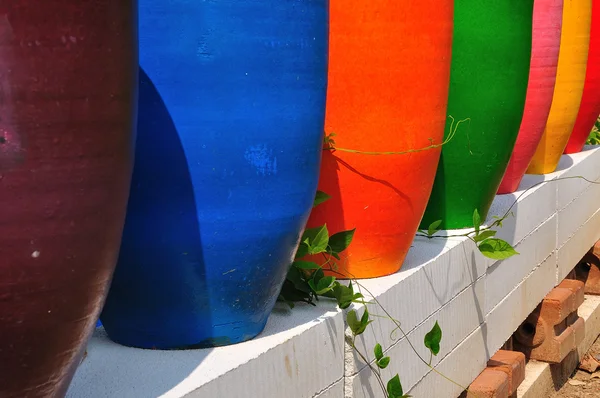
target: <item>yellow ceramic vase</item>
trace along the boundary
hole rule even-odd
[[[555,171],[561,156],[567,144],[576,120],[584,87],[590,35],[591,22],[592,0],[564,0],[561,41],[556,81],[551,108],[543,136],[527,171],[530,174],[546,174]]]

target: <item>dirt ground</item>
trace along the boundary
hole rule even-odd
[[[570,379],[563,385],[561,389],[550,396],[550,398],[600,398],[600,367],[593,375],[585,371],[578,369]],[[592,357],[600,360],[600,338],[598,338],[593,345],[588,353]]]

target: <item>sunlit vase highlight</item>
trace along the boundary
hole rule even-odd
[[[592,6],[592,0],[564,0],[561,42],[556,81],[551,108],[542,138],[527,171],[528,174],[547,174],[555,171],[575,125],[581,101],[585,83],[589,44]]]
[[[453,0],[426,0],[418,2],[373,0],[368,2],[332,0],[330,4],[331,15],[329,81],[325,132],[334,136],[336,151],[324,151],[319,188],[333,198],[313,209],[309,223],[310,228],[326,224],[331,234],[356,228],[353,242],[338,262],[337,277],[375,277],[393,273],[399,270],[413,239],[429,196],[440,152],[439,147],[411,153],[397,154],[375,154],[363,152],[406,152],[442,144],[445,123],[451,52]],[[357,150],[361,153],[350,152],[343,149]]]
[[[61,398],[65,394],[101,311],[117,259],[130,183],[133,154],[137,75],[136,1],[17,0],[1,2],[0,13],[0,398]]]
[[[524,111],[516,143],[513,152],[502,181],[498,190],[498,194],[512,193],[517,190],[541,139],[547,121],[554,92],[560,44],[562,17],[563,0],[534,0],[532,52],[528,86]]]
[[[576,121],[564,152],[568,154],[573,153],[580,152],[583,148],[597,119],[600,114],[600,0],[593,0],[592,5],[592,16],[588,56],[586,70],[586,75],[582,97]]]
[[[457,121],[465,120],[451,140],[443,146],[433,189],[422,224],[426,228],[433,222],[441,220],[440,228],[453,229],[473,226],[473,210],[477,209],[482,218],[486,217],[506,169],[519,131],[524,109],[530,65],[532,38],[533,0],[512,1],[508,0],[499,0],[491,2],[478,0],[455,0],[454,34],[448,113]]]
[[[110,339],[127,346],[164,349],[195,348],[232,344],[251,339],[263,330],[288,271],[315,197],[322,151],[327,79],[328,13],[327,0],[246,0],[234,1],[140,0],[140,86],[138,136],[131,194],[118,266],[101,319]]]

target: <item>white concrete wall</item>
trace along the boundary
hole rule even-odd
[[[565,180],[536,186],[521,196],[522,192],[496,197],[489,216],[502,214],[519,197],[518,203],[513,209],[515,216],[507,219],[498,235],[515,246],[520,255],[498,262],[483,258],[473,243],[464,238],[434,239],[416,238],[400,273],[390,276],[361,282],[401,324],[409,339],[425,359],[430,355],[423,345],[423,337],[437,320],[443,331],[440,354],[431,362],[436,369],[466,387],[484,368],[490,356],[496,352],[549,291],[567,274],[600,236],[600,187],[581,180]],[[165,352],[122,347],[110,342],[102,331],[97,331],[90,342],[86,359],[80,367],[67,396],[73,398],[123,397],[127,398],[170,397],[271,397],[302,398],[383,397],[380,389],[369,368],[359,360],[344,342],[344,315],[333,303],[321,301],[317,307],[299,305],[292,312],[281,305],[271,316],[265,332],[252,341],[232,346],[203,350]],[[404,390],[415,397],[455,398],[462,389],[447,381],[420,362],[401,333],[392,334],[395,325],[384,319],[377,319],[357,341],[357,347],[372,360],[372,348],[379,341],[393,361],[383,373],[386,380],[396,373],[400,375]],[[558,172],[544,176],[526,176],[521,188],[562,177],[582,176],[592,180],[600,180],[600,149],[589,149],[584,152],[563,157]],[[372,314],[382,314],[375,306],[369,306]]]

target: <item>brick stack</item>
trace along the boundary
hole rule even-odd
[[[594,246],[584,257],[575,269],[577,279],[585,282],[585,294],[600,295],[600,240]]]
[[[525,355],[519,352],[500,350],[489,361],[487,367],[473,382],[469,387],[468,393],[463,394],[463,397],[472,398],[508,398],[515,397],[517,389],[523,381],[525,377],[525,366],[526,364]]]
[[[571,351],[575,350],[584,337],[585,333],[585,324],[583,318],[578,316],[577,311],[584,300],[584,282],[566,279],[546,296],[542,302],[517,330],[514,335],[514,345],[515,349],[524,353],[528,358],[551,363],[561,363]]]

